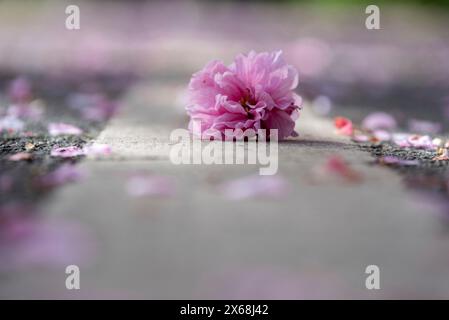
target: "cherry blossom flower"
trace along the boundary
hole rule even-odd
[[[298,75],[296,69],[284,62],[281,51],[257,53],[253,51],[246,55],[240,53],[231,65],[226,66],[220,61],[213,61],[209,63],[200,71],[193,75],[188,88],[188,102],[186,109],[190,119],[189,129],[193,131],[193,121],[201,121],[201,133],[209,129],[214,129],[223,134],[225,129],[240,129],[244,131],[248,129],[277,129],[279,138],[284,138],[297,135],[294,130],[295,122],[299,115],[299,98],[293,92],[298,83]]]
[[[79,128],[73,125],[65,123],[50,123],[48,126],[48,131],[51,136],[64,135],[78,135],[82,134],[83,131]]]

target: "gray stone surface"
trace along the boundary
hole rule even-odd
[[[227,298],[448,298],[449,288],[447,254],[447,237],[435,215],[419,206],[414,196],[403,189],[400,177],[390,170],[371,165],[371,156],[334,134],[331,121],[315,117],[306,107],[296,126],[301,136],[281,143],[279,149],[279,172],[292,186],[283,199],[247,199],[239,201],[228,201],[216,186],[221,182],[257,172],[257,167],[248,165],[221,166],[217,165],[174,165],[154,147],[155,137],[161,143],[167,143],[170,130],[187,125],[185,116],[174,107],[173,99],[178,94],[176,86],[150,82],[132,89],[124,100],[127,108],[107,126],[96,141],[112,145],[114,155],[108,159],[84,161],[80,166],[90,174],[83,182],[61,188],[43,209],[45,219],[61,218],[80,223],[93,233],[96,253],[89,263],[73,262],[81,267],[81,291],[67,291],[64,286],[65,276],[63,268],[50,270],[40,269],[13,272],[2,285],[2,297],[32,298],[152,298],[156,299]],[[124,191],[127,176],[137,171],[173,176],[176,182],[176,196],[165,198],[132,198]],[[329,156],[338,153],[363,175],[363,183],[350,185],[330,180],[315,184],[310,182],[313,170]],[[365,287],[365,267],[371,264],[379,265],[381,272],[381,291],[368,291]],[[162,87],[167,94],[162,99],[158,94]],[[146,105],[152,95],[158,103]]]

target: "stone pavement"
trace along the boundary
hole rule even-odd
[[[257,173],[259,167],[247,165],[174,165],[168,160],[169,134],[174,128],[186,128],[187,118],[179,101],[190,74],[215,57],[229,62],[236,53],[257,50],[283,49],[289,59],[303,73],[300,94],[359,97],[352,105],[345,102],[338,111],[359,118],[367,113],[368,90],[383,108],[399,107],[409,112],[414,101],[426,115],[439,116],[431,102],[421,109],[421,102],[403,93],[404,86],[419,94],[426,92],[438,98],[430,89],[447,82],[447,13],[391,7],[382,7],[383,31],[373,33],[364,28],[364,8],[341,9],[306,6],[297,7],[223,3],[215,5],[189,1],[154,3],[82,2],[82,26],[80,32],[70,32],[63,28],[65,2],[32,2],[2,1],[0,5],[0,68],[20,74],[30,72],[72,74],[84,81],[83,72],[98,72],[106,75],[132,72],[145,79],[131,88],[123,99],[123,112],[109,123],[96,141],[112,146],[113,155],[104,159],[85,159],[79,166],[88,174],[85,179],[57,190],[41,209],[41,221],[72,222],[88,233],[78,237],[64,237],[54,245],[65,262],[51,268],[37,267],[17,268],[1,275],[0,298],[210,298],[374,298],[449,298],[448,233],[439,217],[423,204],[419,196],[406,190],[399,175],[386,168],[373,165],[371,156],[346,139],[335,135],[331,121],[316,117],[306,107],[296,126],[300,137],[279,144],[279,174],[289,182],[291,190],[281,199],[246,199],[231,202],[219,189],[220,183]],[[175,180],[174,196],[134,198],[125,191],[128,178],[137,171],[170,176]],[[332,179],[313,183],[314,170],[330,156],[339,154],[364,176],[361,184],[344,184]],[[69,264],[79,265],[81,274],[81,290],[65,289],[65,267]],[[381,290],[371,292],[365,288],[365,267],[372,264],[379,265]],[[397,103],[386,103],[386,96],[397,88],[402,95]],[[27,253],[34,259],[43,253],[38,250]]]
[[[287,179],[291,188],[282,199],[245,199],[237,201],[228,200],[217,188],[217,184],[239,177],[257,173],[257,167],[249,165],[173,165],[161,150],[162,145],[169,143],[168,135],[173,129],[185,127],[187,120],[181,109],[174,106],[182,83],[146,81],[131,89],[122,101],[126,106],[98,137],[97,142],[110,144],[115,154],[105,159],[86,159],[80,166],[89,173],[84,181],[61,188],[42,209],[42,219],[61,219],[81,224],[91,235],[90,246],[96,250],[88,260],[79,260],[75,254],[72,263],[80,266],[81,290],[66,290],[64,268],[15,270],[2,284],[1,297],[16,298],[148,298],[152,299],[305,298],[447,298],[449,293],[448,237],[442,228],[439,219],[427,209],[417,205],[416,197],[403,189],[400,176],[388,169],[371,165],[372,158],[350,142],[334,134],[331,121],[315,117],[306,107],[297,125],[300,137],[279,143],[279,174]],[[124,190],[128,176],[136,172],[147,172],[174,177],[176,190],[172,197],[132,197]],[[311,183],[309,178],[317,165],[333,154],[339,154],[363,175],[363,183],[351,185],[330,181]],[[365,290],[365,267],[371,264],[380,266],[381,290]]]

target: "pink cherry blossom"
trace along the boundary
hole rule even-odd
[[[300,103],[298,98],[293,91],[298,85],[298,75],[296,69],[283,60],[281,51],[257,53],[252,51],[247,55],[239,54],[231,65],[226,66],[220,61],[213,61],[209,63],[200,71],[193,75],[189,85],[186,110],[190,118],[189,130],[193,130],[193,122],[201,121],[201,133],[209,129],[214,129],[223,134],[225,129],[240,129],[244,131],[248,129],[277,129],[280,139],[297,135],[294,130],[295,122],[299,115]]]

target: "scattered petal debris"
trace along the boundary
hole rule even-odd
[[[267,197],[274,198],[278,198],[283,196],[288,192],[289,186],[288,182],[284,178],[279,175],[267,176],[253,175],[225,182],[221,185],[219,189],[226,198],[233,200],[240,200],[248,198],[260,197],[267,198]]]
[[[48,131],[51,136],[66,135],[81,135],[83,131],[79,128],[73,125],[65,123],[60,122],[58,123],[52,123],[48,124]]]
[[[383,142],[386,141],[390,141],[391,139],[391,133],[385,130],[381,129],[376,129],[375,131],[374,129],[372,133],[374,138],[377,141]]]

